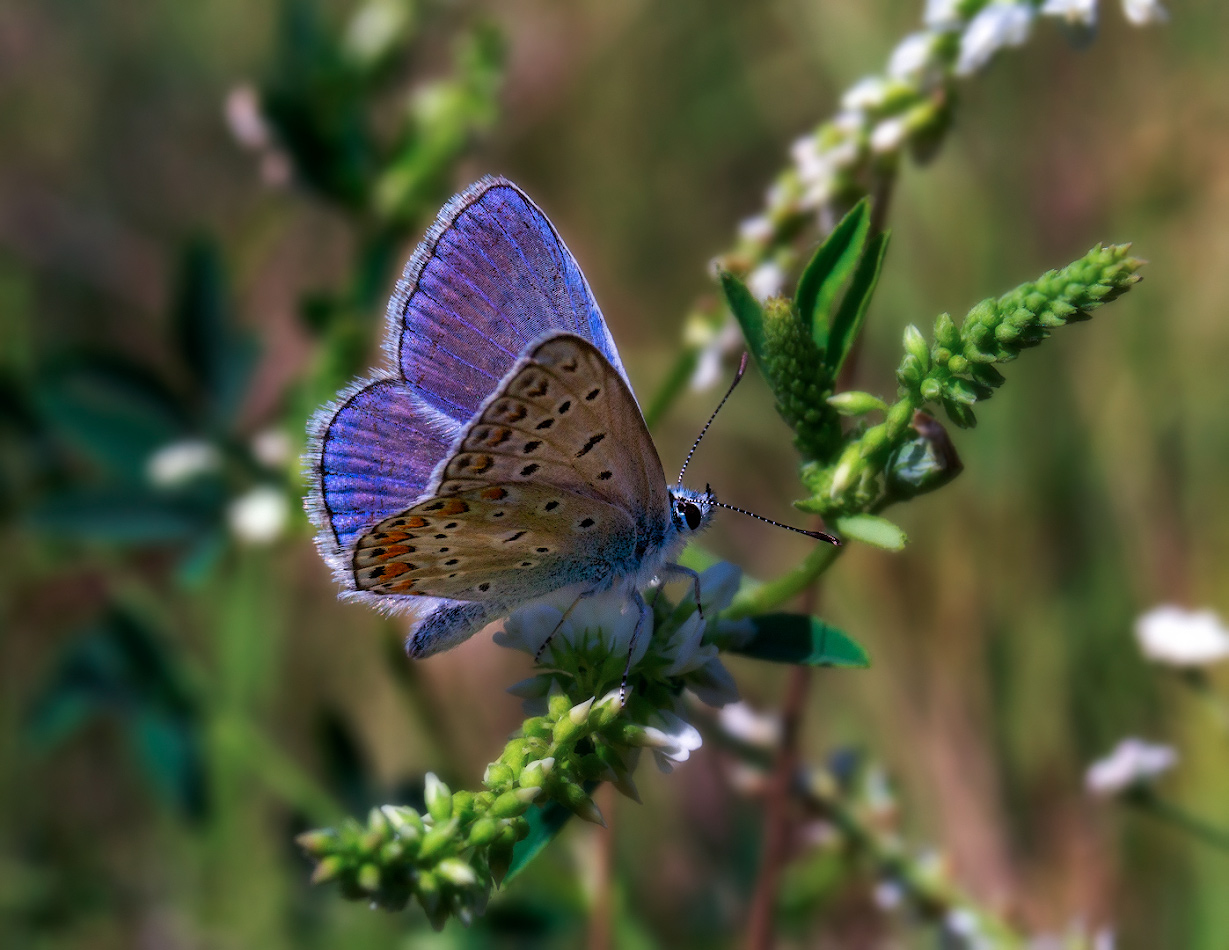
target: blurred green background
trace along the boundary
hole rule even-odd
[[[462,126],[410,144],[403,193],[387,184],[383,214],[365,212],[347,175],[286,182],[276,158],[237,145],[223,105],[246,82],[277,92],[292,124],[298,96],[337,105],[318,140],[343,142],[349,88],[311,58],[312,35],[336,35],[355,5],[322,1],[314,34],[304,4],[12,0],[0,9],[0,490],[5,571],[0,591],[0,944],[44,948],[583,946],[592,893],[595,832],[572,826],[473,929],[432,934],[418,912],[386,916],[308,886],[294,832],[386,800],[412,801],[429,769],[457,787],[474,787],[521,713],[503,687],[527,674],[527,661],[482,637],[418,665],[399,654],[397,626],[339,602],[298,507],[297,458],[305,414],[377,354],[380,318],[393,276],[444,197],[486,172],[513,177],[550,215],[585,269],[643,402],[671,367],[690,302],[713,289],[704,268],[760,203],[792,140],[832,113],[841,90],[881,65],[921,15],[916,0],[420,3],[414,36],[379,67],[369,118],[376,135],[397,128],[406,91],[463,72]],[[1168,27],[1135,30],[1107,3],[1096,42],[1076,52],[1050,23],[962,88],[955,127],[932,165],[904,168],[889,218],[894,237],[862,352],[858,387],[891,395],[902,326],[966,307],[1077,257],[1096,241],[1129,241],[1150,263],[1133,293],[1014,364],[976,430],[954,435],[967,471],[950,487],[896,513],[912,542],[899,556],[857,547],[828,575],[821,611],[871,649],[872,670],[817,673],[802,744],[810,760],[850,746],[886,764],[900,795],[907,835],[942,852],[957,881],[1030,931],[1059,931],[1076,919],[1113,925],[1123,947],[1229,947],[1229,856],[1084,794],[1083,768],[1128,733],[1173,742],[1183,756],[1165,794],[1229,826],[1229,743],[1176,677],[1144,664],[1130,632],[1134,616],[1162,600],[1229,610],[1222,584],[1229,562],[1226,264],[1229,248],[1229,7],[1174,0]],[[641,770],[643,806],[620,801],[615,819],[617,933],[621,947],[736,946],[757,867],[761,803],[734,790],[730,760],[711,744],[670,776]],[[762,381],[753,378],[725,411],[690,470],[727,500],[788,521],[798,491],[793,448]],[[811,889],[790,909],[784,939],[799,947],[930,946],[932,937],[880,912],[860,882]],[[707,545],[754,576],[770,577],[796,563],[810,543],[734,516],[716,521]],[[191,435],[223,447],[213,475],[165,498],[144,479],[150,452]],[[290,499],[286,534],[270,544],[238,543],[227,528],[228,504],[257,485]],[[715,399],[689,392],[654,433],[668,472],[678,464]],[[746,700],[767,710],[779,702],[784,669],[731,660]],[[361,171],[372,156],[343,148],[332,167]]]

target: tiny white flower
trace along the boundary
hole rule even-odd
[[[827,123],[828,127],[845,138],[850,138],[860,133],[866,123],[865,114],[859,109],[842,109]]]
[[[656,736],[658,743],[651,747],[659,767],[662,771],[669,772],[675,764],[686,761],[692,752],[700,748],[702,744],[702,737],[698,730],[684,719],[669,710],[659,710],[654,717],[653,724],[646,730]]]
[[[969,908],[957,907],[948,911],[944,919],[944,924],[950,932],[968,941],[977,940],[981,935],[981,925],[976,915]]]
[[[268,428],[260,431],[251,437],[250,449],[254,458],[261,464],[270,469],[281,469],[290,461],[293,451],[293,445],[289,434],[282,428]]]
[[[711,652],[700,666],[685,675],[684,682],[688,690],[704,703],[712,707],[721,707],[729,703],[737,701],[739,697],[737,686],[732,676],[720,661],[715,647],[707,644],[703,649]]]
[[[982,69],[1000,49],[1022,45],[1028,39],[1034,14],[1032,7],[1023,4],[1008,2],[994,2],[982,9],[969,24],[961,39],[961,46],[955,70],[957,75],[968,76]]]
[[[755,298],[762,303],[766,300],[780,295],[785,279],[785,274],[781,267],[772,262],[767,262],[758,266],[748,274],[746,282],[747,287]]]
[[[1079,26],[1092,27],[1096,25],[1097,11],[1097,0],[1046,0],[1039,11],[1043,15],[1064,19],[1069,24]]]
[[[962,0],[926,0],[925,10],[923,20],[927,26],[937,29],[953,29],[960,25],[959,7]]]
[[[146,475],[151,484],[160,488],[172,488],[180,486],[203,474],[216,470],[221,464],[221,454],[215,444],[199,439],[187,439],[168,444],[154,452],[149,458],[146,465]]]
[[[262,151],[271,144],[271,135],[260,109],[258,94],[255,88],[248,83],[234,87],[227,95],[224,105],[224,113],[228,128],[236,142],[243,147],[255,151]]]
[[[1093,763],[1086,771],[1085,784],[1088,791],[1095,796],[1108,797],[1118,794],[1134,786],[1147,783],[1174,767],[1177,763],[1177,753],[1172,747],[1148,742],[1135,738],[1128,738],[1121,741],[1109,755]]]
[[[883,105],[886,100],[889,89],[889,83],[880,76],[868,76],[860,80],[847,90],[842,97],[840,103],[842,110],[855,111],[861,111],[872,110]]]
[[[882,879],[876,883],[873,892],[873,898],[875,903],[881,911],[888,912],[896,909],[904,903],[905,892],[899,881],[892,879]]]
[[[888,76],[902,82],[920,77],[932,66],[938,33],[927,30],[913,33],[905,37],[897,46],[890,56],[887,68]]]
[[[718,720],[723,729],[731,736],[749,745],[770,748],[774,747],[779,743],[781,735],[781,723],[778,716],[757,712],[744,702],[735,702],[723,706],[718,715]]]
[[[741,239],[748,242],[759,244],[764,244],[769,242],[775,232],[771,219],[765,215],[758,215],[743,220],[739,225],[738,231]]]
[[[285,493],[274,486],[258,486],[231,501],[227,509],[227,521],[232,532],[241,543],[260,545],[271,543],[281,536],[289,519],[290,507]]]
[[[871,134],[869,140],[872,151],[878,154],[890,153],[899,149],[907,136],[907,126],[903,118],[895,117],[884,120],[876,125]]]
[[[344,40],[345,48],[359,61],[369,61],[380,58],[406,27],[413,7],[399,0],[372,0],[357,12],[351,21]]]
[[[1135,622],[1135,634],[1143,655],[1154,662],[1180,667],[1191,667],[1207,665],[1229,658],[1229,630],[1213,610],[1190,610],[1174,605],[1161,605],[1140,616]]]
[[[1123,0],[1123,12],[1128,21],[1137,26],[1168,22],[1169,17],[1168,13],[1158,0]]]

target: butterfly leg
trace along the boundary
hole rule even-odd
[[[554,628],[534,654],[534,664],[538,664],[545,651],[566,620],[581,601],[597,593],[597,589],[592,589],[581,592],[568,608],[564,611]]]
[[[688,577],[692,580],[694,588],[694,596],[698,614],[703,621],[704,617],[701,596],[700,577],[699,573],[689,568],[676,564],[667,564],[662,567],[662,572],[668,575],[679,575]]]
[[[630,639],[628,653],[620,687],[620,708],[626,705],[627,687],[632,661],[640,635],[647,621],[652,615],[652,611],[638,590],[633,589],[632,596],[639,612],[637,622]]]

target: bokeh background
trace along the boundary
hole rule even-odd
[[[458,787],[474,787],[521,713],[503,687],[526,675],[526,659],[480,638],[418,665],[399,654],[396,628],[359,607],[340,605],[296,502],[303,419],[344,371],[376,360],[382,305],[401,262],[446,195],[486,172],[513,177],[547,210],[585,268],[643,401],[672,366],[690,304],[713,289],[705,270],[785,162],[790,141],[832,113],[841,90],[881,64],[921,16],[916,0],[419,3],[416,30],[372,84],[371,123],[395,134],[405,93],[457,72],[455,49],[467,43],[474,106],[455,136],[408,170],[407,198],[380,221],[359,212],[349,172],[306,182],[234,139],[223,106],[246,83],[336,102],[333,131],[345,124],[346,89],[313,68],[309,5],[324,36],[341,29],[354,3],[11,0],[0,9],[0,493],[4,565],[0,596],[0,944],[44,948],[584,946],[597,842],[590,827],[570,827],[474,928],[431,933],[420,913],[385,915],[310,886],[294,832],[386,800],[414,800],[429,769]],[[1128,733],[1174,743],[1182,758],[1163,791],[1210,820],[1229,825],[1229,741],[1178,678],[1144,662],[1130,632],[1135,615],[1161,601],[1229,609],[1223,581],[1229,561],[1226,269],[1229,246],[1229,7],[1175,0],[1169,26],[1134,30],[1106,3],[1095,43],[1076,51],[1050,23],[962,88],[955,127],[930,166],[904,168],[891,208],[892,245],[859,365],[858,387],[891,395],[901,332],[1075,259],[1096,241],[1131,241],[1149,264],[1133,292],[1005,369],[1009,382],[955,441],[967,469],[951,486],[895,513],[912,540],[900,555],[855,547],[826,578],[820,610],[872,651],[871,670],[817,673],[802,740],[809,759],[852,748],[887,767],[910,841],[936,849],[970,893],[1033,931],[1059,931],[1077,919],[1115,927],[1122,947],[1229,947],[1229,855],[1083,792],[1083,769]],[[625,947],[734,946],[738,941],[758,863],[762,802],[737,790],[729,760],[711,743],[671,776],[641,771],[642,806],[620,801],[614,816],[616,935]],[[728,500],[786,520],[799,491],[790,439],[761,380],[751,379],[725,411],[690,470]],[[797,946],[932,946],[933,933],[879,911],[865,880],[817,869],[792,881],[783,939]],[[733,516],[718,520],[706,544],[759,578],[784,571],[808,550],[808,542]],[[150,453],[188,436],[222,447],[213,474],[170,496],[148,484]],[[289,503],[285,529],[270,543],[241,542],[228,525],[229,502],[261,485]],[[654,432],[667,471],[674,470],[715,398],[688,392]],[[768,711],[779,703],[785,669],[731,661],[747,701]],[[360,150],[332,156],[358,177],[369,158]]]

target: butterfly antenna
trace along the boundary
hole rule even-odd
[[[685,472],[696,450],[716,417],[744,375],[749,355],[745,351],[742,355],[736,375],[725,394],[696,439],[684,462],[679,474],[676,487],[681,488]]]
[[[842,543],[838,538],[823,532],[803,529],[775,521],[736,506],[711,499],[712,504],[722,508],[734,511],[769,524],[838,546]]]

